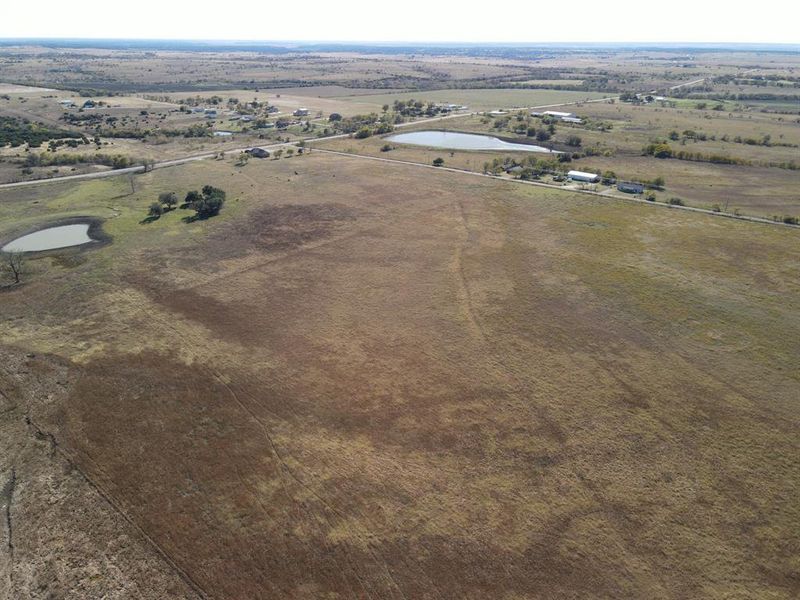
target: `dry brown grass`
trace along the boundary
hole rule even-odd
[[[252,162],[238,173],[226,163],[196,164],[142,175],[137,193],[109,203],[98,199],[124,185],[108,181],[48,190],[48,209],[104,215],[106,203],[120,215],[106,224],[116,242],[77,261],[35,261],[26,286],[2,295],[3,342],[15,351],[53,351],[70,361],[68,396],[53,406],[34,398],[27,407],[86,472],[171,558],[214,598],[786,598],[798,595],[795,534],[800,523],[796,357],[800,351],[797,232],[445,173],[314,153],[289,160]],[[232,196],[221,217],[203,223],[181,224],[177,211],[146,227],[135,223],[158,190],[217,184]],[[0,192],[0,211],[45,213],[27,191]]]

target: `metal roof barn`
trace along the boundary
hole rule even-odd
[[[598,174],[591,173],[572,170],[568,172],[567,177],[572,180],[579,181],[595,183],[600,181],[600,177]]]

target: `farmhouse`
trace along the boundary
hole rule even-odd
[[[600,176],[597,174],[572,170],[567,173],[568,178],[574,181],[579,181],[583,182],[596,183],[600,181]]]
[[[644,190],[644,185],[640,183],[632,182],[620,182],[616,185],[618,190],[626,193],[641,194]]]

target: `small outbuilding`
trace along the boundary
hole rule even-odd
[[[639,194],[644,193],[644,185],[640,183],[636,182],[618,182],[617,187],[618,190],[626,193]]]
[[[309,114],[309,109],[307,108],[302,107],[297,109],[293,112],[293,116],[308,116]]]
[[[567,174],[567,176],[570,180],[583,182],[594,183],[598,183],[601,179],[599,174],[570,170]]]

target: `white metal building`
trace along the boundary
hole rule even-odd
[[[600,181],[600,176],[597,174],[572,170],[567,173],[568,178],[574,181],[579,181],[583,182],[596,183]]]
[[[578,116],[574,113],[555,111],[544,111],[543,115],[557,118],[561,119],[568,118],[575,118]]]

